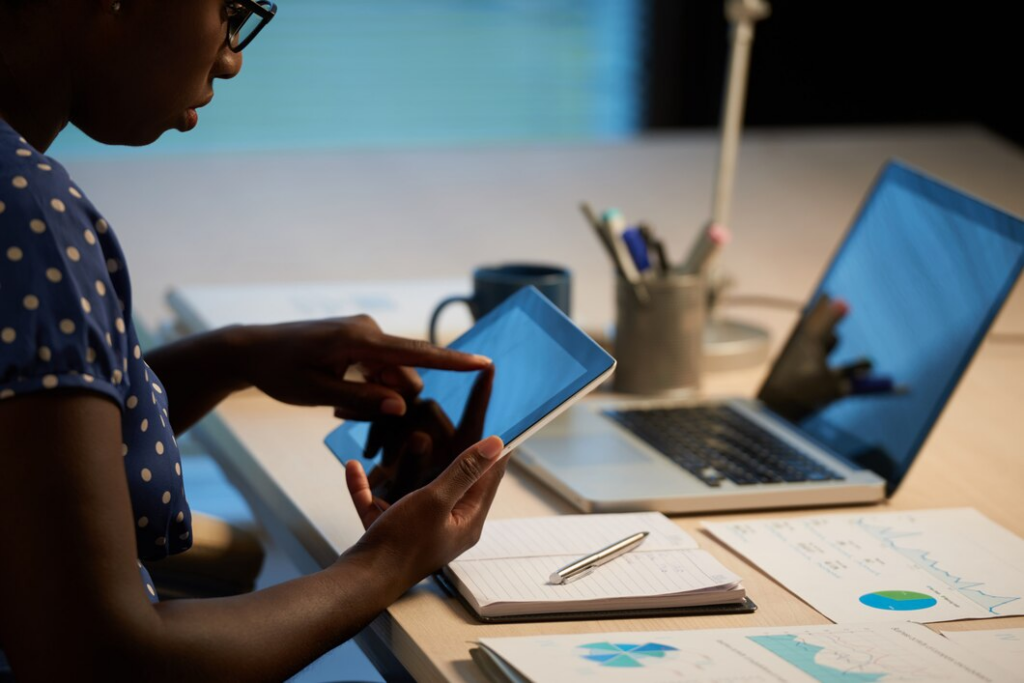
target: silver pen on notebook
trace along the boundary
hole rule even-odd
[[[581,578],[593,572],[597,567],[617,558],[639,546],[649,534],[646,530],[632,535],[571,563],[563,567],[550,575],[549,584],[560,585]]]

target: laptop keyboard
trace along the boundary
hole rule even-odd
[[[739,485],[770,483],[839,480],[845,478],[805,455],[727,406],[719,405],[646,410],[607,410],[604,414],[619,423],[710,486],[719,486],[724,479]]]

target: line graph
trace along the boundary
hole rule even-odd
[[[921,536],[922,532],[915,531],[911,532],[899,530],[896,526],[873,525],[863,518],[855,520],[855,525],[893,551],[910,560],[913,564],[961,594],[993,615],[1001,615],[1000,608],[1021,599],[1021,596],[1001,596],[988,593],[980,589],[987,582],[969,579],[953,574],[940,566],[940,561],[932,557],[931,551],[899,545],[897,541]]]

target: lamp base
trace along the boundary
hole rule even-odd
[[[743,369],[758,365],[766,361],[769,350],[769,335],[765,329],[746,323],[727,319],[713,318],[707,322],[704,332],[703,357],[703,371],[710,372]]]

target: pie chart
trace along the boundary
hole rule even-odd
[[[892,591],[879,591],[862,595],[859,599],[862,604],[877,609],[896,611],[912,611],[930,608],[937,604],[937,600],[933,597],[919,592],[894,590]]]

